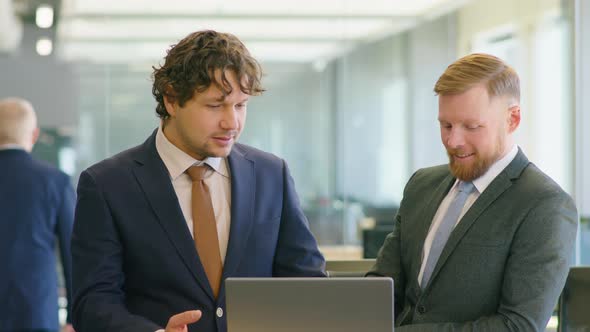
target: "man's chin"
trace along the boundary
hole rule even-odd
[[[462,165],[457,165],[457,164],[453,162],[449,164],[449,168],[453,176],[458,179],[462,181],[471,181],[475,179],[481,175],[477,173],[473,166],[469,165],[470,166]]]
[[[219,148],[209,151],[208,156],[208,157],[217,158],[224,158],[228,157],[231,152],[232,148],[233,148],[233,144],[230,146],[228,146],[223,148]]]
[[[453,176],[462,181],[472,181],[480,177],[486,173],[489,168],[489,165],[474,164],[466,165],[458,165],[452,162],[449,164],[449,168]]]

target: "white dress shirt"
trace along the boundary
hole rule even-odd
[[[213,174],[205,178],[205,182],[209,188],[216,222],[222,264],[224,264],[226,255],[230,229],[231,211],[231,184],[229,168],[225,158],[207,158],[203,161],[196,160],[181,150],[169,141],[164,134],[161,125],[156,135],[155,143],[157,151],[164,163],[167,169],[180,206],[188,228],[194,239],[191,198],[192,192],[192,182],[189,176],[185,172],[189,167],[202,165],[204,163],[208,164],[214,170]]]
[[[10,150],[15,149],[24,150],[24,147],[18,144],[8,143],[4,144],[0,144],[0,150]]]
[[[461,220],[464,215],[474,203],[480,195],[489,185],[512,161],[516,156],[518,152],[518,146],[515,144],[510,151],[502,158],[497,161],[490,167],[486,173],[473,181],[475,188],[468,197],[457,221],[455,227]],[[435,215],[430,227],[429,232],[425,240],[422,255],[422,263],[418,278],[419,285],[421,283],[426,263],[425,257],[428,257],[436,231],[438,228],[451,203],[457,194],[457,189],[459,181],[457,179],[451,189],[442,201]]]

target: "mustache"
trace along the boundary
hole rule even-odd
[[[474,152],[467,152],[463,149],[459,148],[455,149],[451,148],[447,148],[446,150],[448,155],[450,156],[459,155],[471,154]]]
[[[215,133],[210,136],[214,137],[228,137],[226,136],[236,137],[238,135],[238,131],[226,131],[228,132],[223,132]]]

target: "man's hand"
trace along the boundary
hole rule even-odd
[[[68,324],[64,326],[63,325],[62,332],[75,332],[74,328],[73,328],[72,324]]]
[[[196,322],[201,318],[202,314],[201,310],[192,310],[190,311],[186,311],[182,313],[175,315],[170,318],[166,327],[165,332],[188,332],[187,325],[188,324]]]

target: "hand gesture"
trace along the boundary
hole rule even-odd
[[[188,332],[187,326],[188,324],[196,322],[201,318],[202,314],[201,310],[192,310],[190,311],[186,311],[182,313],[175,315],[170,318],[166,327],[165,332]]]

